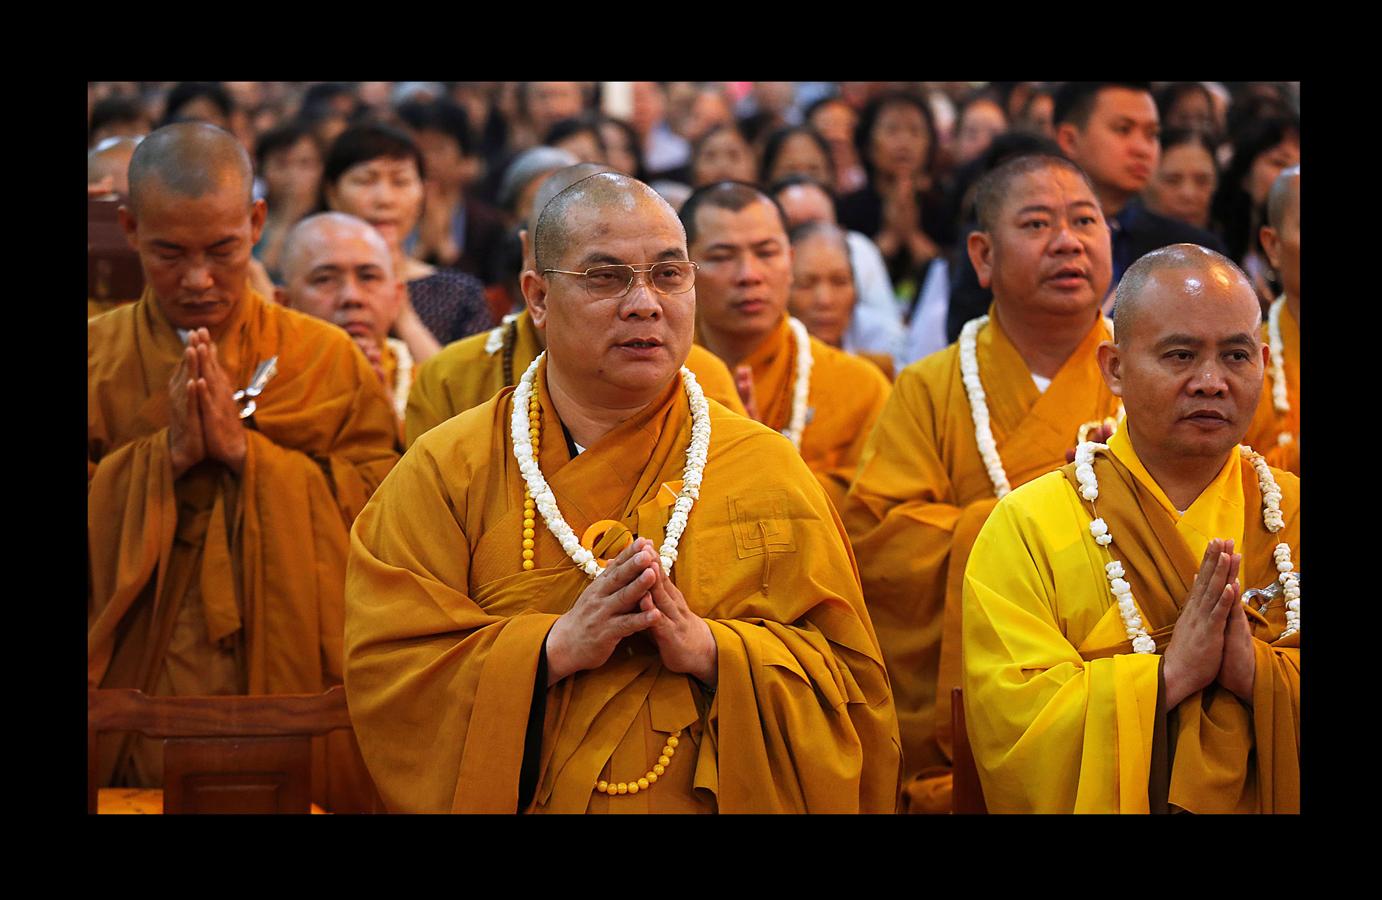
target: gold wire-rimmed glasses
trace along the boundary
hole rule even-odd
[[[594,299],[600,300],[622,298],[631,289],[635,277],[640,274],[645,275],[648,284],[656,292],[665,295],[673,295],[687,292],[694,286],[697,264],[687,260],[670,260],[646,265],[604,265],[592,267],[584,271],[572,271],[549,268],[543,270],[543,274],[552,273],[565,274],[580,277],[588,294]]]

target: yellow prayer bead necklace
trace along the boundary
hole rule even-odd
[[[644,776],[629,782],[597,781],[594,791],[612,796],[636,794],[649,789],[666,771],[678,745],[682,729],[677,729],[667,740],[657,761]]]
[[[535,501],[529,489],[525,486],[524,495],[524,513],[522,531],[522,567],[525,571],[534,569],[535,527]],[[534,392],[529,401],[529,433],[532,443],[534,460],[538,458],[540,447],[541,411],[537,394]]]

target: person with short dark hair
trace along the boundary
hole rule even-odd
[[[220,82],[181,82],[174,86],[167,96],[161,126],[184,121],[204,121],[227,130],[231,129],[231,119],[235,108],[233,99]]]
[[[834,191],[835,175],[830,148],[823,137],[809,126],[788,126],[771,132],[763,143],[760,184],[771,185],[791,175],[804,175]]]
[[[94,147],[110,137],[142,137],[152,130],[151,118],[139,98],[116,95],[97,101],[93,108],[89,130],[88,147]]]
[[[268,205],[268,217],[260,240],[255,247],[255,254],[275,284],[281,283],[280,265],[282,249],[288,233],[296,223],[315,209],[319,198],[323,168],[323,154],[310,128],[301,122],[291,122],[266,132],[259,137],[255,147],[256,170],[264,186],[264,197]]]

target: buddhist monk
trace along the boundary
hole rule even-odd
[[[535,327],[527,310],[508,316],[492,331],[455,342],[419,367],[415,384],[408,398],[405,420],[405,443],[409,446],[424,432],[459,413],[485,402],[502,388],[516,384],[517,378],[545,347],[543,333]],[[582,163],[549,172],[534,194],[526,219],[528,226],[520,230],[525,270],[535,267],[532,238],[537,216],[551,199],[577,181],[613,169],[602,164]],[[741,414],[745,413],[731,374],[713,354],[693,345],[686,364],[695,373],[708,397]]]
[[[1178,244],[1146,255],[1130,267],[1116,290],[1116,341],[1098,348],[1102,376],[1126,406],[1126,420],[1105,444],[1081,444],[1074,463],[1018,488],[999,502],[975,542],[964,578],[963,671],[967,728],[988,809],[1009,812],[1298,812],[1300,808],[1300,481],[1239,444],[1259,399],[1267,353],[1259,338],[1260,308],[1250,279],[1225,257],[1196,245]]]
[[[286,287],[275,290],[278,303],[342,327],[358,346],[390,396],[400,427],[413,375],[413,359],[405,341],[388,336],[406,298],[406,283],[397,279],[389,246],[369,222],[343,213],[322,213],[304,218],[293,227],[285,241],[281,265]]]
[[[355,523],[347,590],[347,692],[364,756],[390,810],[493,812],[892,812],[900,753],[887,680],[841,525],[825,495],[786,440],[707,398],[684,363],[693,338],[696,275],[676,213],[648,186],[622,175],[598,174],[574,183],[547,204],[535,227],[535,266],[521,278],[528,310],[547,347],[511,387],[420,436]]]
[[[1284,292],[1271,304],[1264,327],[1264,339],[1271,353],[1266,382],[1256,415],[1246,439],[1247,444],[1263,453],[1272,465],[1300,474],[1300,298],[1299,294],[1300,256],[1300,168],[1296,166],[1282,172],[1275,181],[1268,197],[1268,224],[1261,228],[1261,242],[1271,264],[1280,277]]]
[[[694,191],[679,212],[698,271],[698,340],[733,370],[748,415],[788,437],[837,507],[847,491],[866,438],[887,399],[891,385],[876,366],[812,338],[802,323],[786,313],[794,270],[785,216],[775,200],[751,185],[737,182],[719,182]]]
[[[981,284],[994,290],[989,314],[965,325],[958,343],[905,368],[868,444],[842,512],[859,563],[866,600],[877,627],[897,700],[904,751],[904,807],[908,812],[945,813],[951,810],[950,690],[959,683],[959,601],[964,564],[975,536],[998,499],[1012,488],[1061,466],[1085,429],[1115,415],[1119,404],[1100,379],[1095,349],[1111,333],[1097,311],[1110,281],[1110,235],[1091,185],[1075,165],[1055,156],[1026,156],[997,167],[977,186],[976,207],[980,229],[969,236],[967,250]]]
[[[265,204],[251,198],[251,162],[233,135],[204,123],[179,123],[144,138],[130,162],[130,201],[119,213],[128,240],[140,255],[147,288],[141,299],[88,322],[88,685],[138,689],[157,696],[320,692],[342,680],[343,594],[349,524],[396,461],[395,424],[385,393],[361,354],[341,330],[266,300],[248,285],[249,256],[265,220]],[[367,808],[373,790],[346,731],[319,744],[312,799],[335,811]],[[161,775],[161,744],[123,741],[105,747],[103,777],[129,786],[157,786]]]

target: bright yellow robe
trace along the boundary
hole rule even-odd
[[[1283,350],[1283,366],[1286,383],[1289,411],[1282,413],[1276,412],[1273,396],[1273,365],[1268,366],[1257,410],[1244,442],[1264,455],[1270,464],[1300,475],[1300,338],[1299,325],[1292,314],[1289,305],[1284,305],[1280,316]],[[1268,327],[1265,321],[1262,327],[1262,340],[1268,343]]]
[[[600,669],[577,673],[546,689],[535,790],[529,812],[893,812],[900,752],[886,675],[839,519],[788,443],[754,422],[711,402],[712,435],[703,486],[681,541],[672,577],[692,610],[708,620],[718,648],[718,690],[711,696],[692,678],[665,670],[648,635],[627,638]],[[508,390],[431,430],[417,441],[359,517],[353,532],[347,588],[347,691],[362,750],[390,810],[400,811],[515,812],[535,681],[547,632],[589,583],[538,517],[534,570],[520,568],[523,487],[509,436],[513,390]],[[689,409],[678,376],[658,400],[571,460],[546,390],[544,365],[537,384],[543,415],[540,466],[575,534],[606,518],[661,545],[670,512],[668,483],[680,483],[690,431]],[[593,792],[598,780],[633,780],[650,768],[669,732],[684,729],[673,761],[650,790],[615,798]]]
[[[996,501],[993,485],[978,450],[970,406],[960,373],[958,344],[904,368],[862,457],[854,483],[841,511],[859,563],[865,597],[882,645],[896,699],[904,749],[904,809],[915,812],[950,812],[950,689],[959,684],[959,619],[961,578],[971,545]],[[1010,484],[1015,487],[1064,465],[1082,424],[1114,415],[1119,407],[1098,371],[1095,349],[1109,334],[1099,319],[1043,392],[1039,392],[1022,357],[992,315],[976,337],[976,354],[989,409],[992,431]]]
[[[876,365],[810,337],[812,364],[806,421],[801,443],[801,456],[838,509],[845,498],[866,441],[889,396],[892,386]],[[798,351],[786,316],[779,325],[743,362],[753,370],[756,401],[762,423],[776,431],[786,431],[791,421]]]
[[[482,404],[503,388],[514,385],[543,348],[539,334],[525,309],[513,322],[498,327],[504,337],[503,342],[491,342],[491,332],[476,334],[448,345],[417,368],[414,382],[408,397],[405,418],[405,446],[410,447],[422,434],[459,413]],[[702,347],[692,345],[685,366],[693,372],[707,397],[742,415],[745,411],[731,375],[723,362]],[[511,357],[507,368],[513,380],[506,380],[505,355]]]
[[[238,305],[216,347],[233,384],[247,386],[260,360],[278,355],[278,372],[258,398],[244,471],[238,478],[221,464],[205,460],[174,481],[169,448],[168,381],[185,348],[148,290],[141,300],[88,322],[88,685],[95,687],[132,687],[158,695],[319,692],[341,682],[344,578],[349,524],[397,459],[395,421],[377,377],[347,335],[336,327],[266,301],[250,290]],[[372,791],[346,732],[326,739],[347,760],[333,769],[331,785],[318,784],[312,797],[334,810],[367,807]],[[139,778],[158,776],[140,763]],[[104,767],[107,777],[116,766],[113,757]]]
[[[990,812],[1149,812],[1161,658],[1210,538],[1233,538],[1244,556],[1240,582],[1246,588],[1265,587],[1277,578],[1272,552],[1279,540],[1289,544],[1296,572],[1301,566],[1298,478],[1275,469],[1285,526],[1277,536],[1265,530],[1255,470],[1234,450],[1214,481],[1181,516],[1139,461],[1121,429],[1094,463],[1100,493],[1094,505],[1115,540],[1106,550],[1092,540],[1090,506],[1075,492],[1071,465],[1020,488],[1000,502],[976,540],[964,578],[963,661],[967,729]],[[1257,665],[1251,707],[1215,684],[1193,695],[1166,717],[1171,750],[1170,770],[1157,772],[1172,806],[1195,812],[1299,812],[1299,632],[1285,638],[1284,602],[1279,598],[1263,614],[1249,606]],[[1115,558],[1122,563],[1145,629],[1158,645],[1156,654],[1134,654],[1103,567]]]

